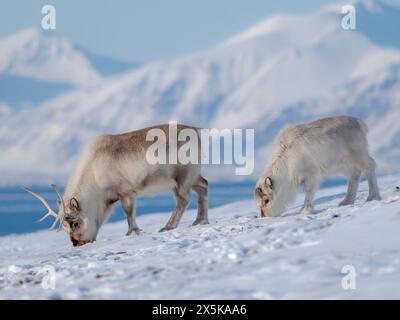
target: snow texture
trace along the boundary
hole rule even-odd
[[[168,214],[152,214],[138,217],[138,223],[143,230],[140,236],[123,236],[127,227],[125,221],[104,225],[96,242],[75,249],[63,233],[45,231],[23,235],[0,237],[0,298],[33,299],[251,299],[319,299],[400,298],[400,257],[399,253],[400,235],[400,193],[396,188],[400,182],[400,176],[388,176],[379,179],[383,201],[364,202],[367,196],[367,185],[363,181],[354,206],[337,207],[345,192],[344,186],[321,190],[317,193],[315,212],[307,217],[298,214],[302,199],[301,193],[296,202],[282,217],[260,219],[252,200],[234,203],[210,210],[210,225],[189,226],[195,215],[193,211],[186,212],[180,226],[173,231],[162,233],[157,232],[168,219]],[[344,275],[342,268],[347,265],[354,266],[356,273],[355,289],[344,290],[341,285]],[[55,268],[56,280],[54,289],[43,289],[42,282],[45,276],[46,265]]]

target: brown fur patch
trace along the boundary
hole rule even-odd
[[[129,153],[136,153],[147,150],[148,147],[154,143],[153,141],[147,141],[146,136],[149,131],[153,129],[160,129],[164,132],[166,136],[167,148],[168,150],[169,136],[169,124],[162,124],[130,132],[119,134],[111,135],[103,135],[98,137],[96,143],[96,148],[95,152],[102,154],[111,154],[115,157],[121,156],[125,155]],[[177,127],[177,133],[184,129],[192,129],[197,130],[198,128],[190,126],[178,124]],[[178,146],[183,144],[186,142],[178,142]]]

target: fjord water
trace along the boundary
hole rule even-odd
[[[45,221],[41,223],[35,222],[46,213],[46,209],[41,202],[23,190],[19,187],[0,187],[0,236],[11,234],[17,234],[26,233],[49,228],[53,222],[53,218],[49,218]],[[255,182],[253,181],[245,181],[241,182],[224,182],[210,183],[209,198],[209,207],[215,207],[233,202],[252,198]],[[172,194],[164,194],[153,197],[138,197],[137,202],[137,215],[147,214],[159,212],[166,212],[165,215],[166,222],[174,206],[174,200]],[[32,189],[42,195],[55,210],[56,208],[56,195],[50,186],[33,186]],[[119,202],[115,207],[108,221],[109,222],[117,221],[125,218]],[[328,180],[321,184],[321,188],[343,184],[345,180]],[[193,192],[189,208],[196,208],[197,197]]]

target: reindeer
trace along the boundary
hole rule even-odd
[[[58,196],[58,213],[54,212],[43,197],[29,189],[24,189],[39,199],[49,211],[39,222],[50,216],[55,218],[52,228],[59,222],[61,227],[69,236],[74,247],[95,241],[99,230],[108,215],[113,204],[120,200],[128,223],[128,235],[140,233],[135,217],[135,196],[140,195],[152,195],[162,192],[173,192],[176,200],[176,206],[167,224],[159,231],[166,231],[176,228],[184,212],[190,201],[190,189],[198,194],[198,213],[193,225],[208,223],[208,182],[200,174],[201,162],[184,164],[180,162],[163,164],[150,164],[146,158],[146,151],[152,142],[147,139],[147,133],[152,129],[162,130],[169,138],[169,125],[165,124],[123,134],[99,136],[86,150],[68,184],[63,195],[52,185]],[[200,148],[200,139],[197,128],[181,125],[177,125],[177,133],[185,129],[195,129],[198,141],[191,142],[195,148]],[[181,147],[184,142],[177,142],[176,146],[171,146],[168,138],[165,142],[167,151]]]
[[[341,206],[353,204],[355,200],[361,173],[365,172],[368,178],[369,190],[368,201],[381,199],[375,173],[375,161],[369,156],[367,137],[367,127],[363,121],[357,118],[346,116],[340,116],[321,119],[308,123],[290,126],[282,130],[277,137],[271,161],[264,173],[257,182],[255,190],[255,202],[260,209],[262,217],[280,215],[288,205],[294,200],[299,187],[304,187],[306,193],[304,205],[300,212],[305,214],[310,213],[313,209],[312,201],[315,193],[319,186],[320,182],[324,177],[332,175],[344,175],[348,180],[348,189],[344,200],[340,202]]]

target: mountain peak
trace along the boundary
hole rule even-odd
[[[234,44],[242,42],[256,38],[273,32],[278,30],[282,25],[295,18],[294,16],[284,15],[276,15],[268,18],[240,33],[224,41],[222,45],[228,46]]]
[[[90,86],[99,81],[101,77],[82,53],[74,48],[73,44],[66,38],[55,36],[48,36],[43,34],[40,29],[34,28],[27,28],[0,40],[0,72],[6,73],[10,75],[21,76],[43,81],[57,82],[79,86]]]
[[[34,27],[28,27],[30,28],[23,29],[13,34],[12,34],[1,40],[0,41],[5,40],[12,40],[21,42],[25,42],[29,40],[36,39],[38,39],[41,35],[41,34],[40,30]]]
[[[221,46],[224,47],[238,44],[250,41],[259,41],[256,39],[267,37],[266,40],[270,45],[270,41],[278,41],[282,40],[270,35],[281,33],[288,35],[287,39],[299,39],[299,37],[311,37],[315,34],[319,34],[323,30],[331,30],[340,28],[340,17],[342,7],[346,5],[352,5],[356,8],[357,16],[357,31],[363,34],[370,40],[380,45],[386,45],[385,40],[388,36],[390,38],[387,42],[391,42],[393,47],[400,48],[400,41],[397,32],[397,28],[393,24],[400,20],[400,8],[396,6],[388,4],[379,0],[348,0],[350,1],[339,3],[329,4],[313,12],[302,15],[298,15],[284,14],[271,16],[222,42]]]

